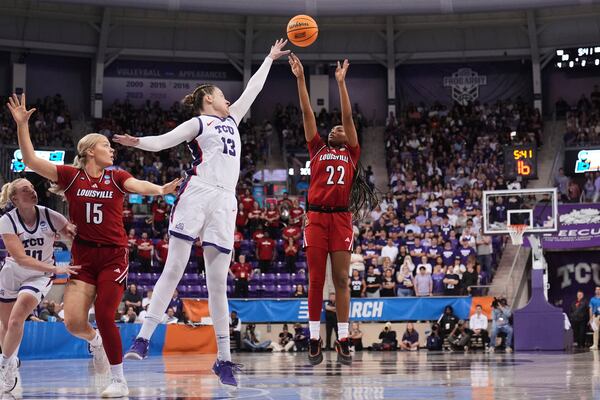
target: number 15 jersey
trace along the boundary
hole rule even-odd
[[[357,163],[360,156],[360,146],[352,147],[345,145],[339,148],[332,148],[327,146],[318,134],[308,143],[310,159],[310,174],[311,180],[308,195],[308,203],[314,205],[332,207],[349,207],[350,195]]]
[[[58,179],[57,184],[63,190],[69,205],[69,217],[72,223],[77,226],[77,238],[90,242],[116,246],[127,247],[128,243],[124,228],[122,215],[125,192],[124,185],[125,181],[132,177],[128,172],[121,170],[104,170],[100,176],[95,178],[88,176],[85,170],[69,166],[57,166]]]

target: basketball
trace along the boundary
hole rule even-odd
[[[287,26],[287,36],[290,42],[299,47],[306,47],[314,43],[318,36],[318,27],[316,21],[311,17],[307,15],[297,15],[290,19]]]

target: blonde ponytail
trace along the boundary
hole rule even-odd
[[[4,184],[0,192],[0,209],[5,209],[8,205],[12,203],[12,198],[14,197],[17,187],[15,185],[21,181],[25,181],[28,179],[23,178],[19,178],[11,182]]]
[[[77,145],[77,153],[71,166],[80,169],[84,168],[87,162],[87,151],[92,149],[103,139],[106,137],[97,133],[91,133],[86,135],[80,139]],[[64,196],[64,189],[60,188],[56,183],[52,183],[48,191],[60,196]]]

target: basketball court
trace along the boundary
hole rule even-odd
[[[391,353],[357,352],[353,367],[343,367],[335,361],[335,353],[325,353],[325,362],[314,368],[307,363],[306,353],[236,354],[235,360],[244,364],[244,371],[240,376],[241,387],[236,391],[222,388],[210,369],[214,360],[214,355],[199,356],[189,355],[150,358],[142,362],[126,362],[125,369],[130,389],[129,399],[183,398],[214,399],[242,398],[247,399],[451,399],[591,399],[600,397],[600,364],[597,353],[544,353],[488,354],[480,352],[470,353],[441,353],[422,351],[416,353],[396,352]],[[96,399],[106,381],[94,378],[90,360],[63,360],[25,361],[20,369],[20,382],[12,395],[16,398],[61,399]],[[13,398],[6,393],[2,399]]]

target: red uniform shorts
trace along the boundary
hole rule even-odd
[[[88,244],[83,244],[75,240],[72,247],[72,251],[73,265],[82,265],[77,275],[72,275],[70,279],[79,280],[97,286],[99,282],[106,281],[114,281],[120,284],[126,285],[129,262],[129,250],[125,247],[94,247]]]
[[[306,216],[304,235],[304,247],[316,247],[324,249],[329,252],[340,251],[352,251],[353,247],[353,235],[352,214],[348,212],[325,213],[321,212],[309,211]]]

